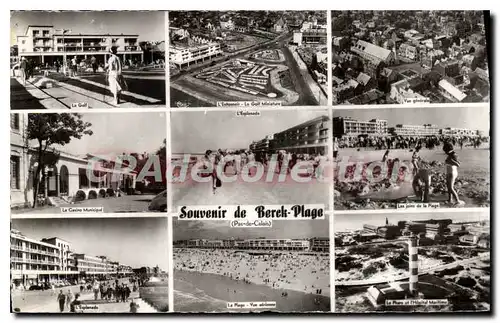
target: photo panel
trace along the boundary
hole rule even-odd
[[[165,62],[165,13],[161,11],[11,11],[10,27],[11,31],[10,52],[10,95],[11,109],[64,109],[164,107],[166,103]]]
[[[200,208],[221,205],[235,206],[240,205],[312,205],[326,211],[328,208],[331,183],[331,163],[328,158],[330,120],[327,110],[300,110],[235,111],[177,111],[171,113],[171,150],[172,155],[170,171],[173,206],[173,212],[189,211],[190,207]]]
[[[159,313],[168,311],[168,282],[169,258],[168,251],[167,218],[100,218],[78,219],[58,218],[56,219],[15,219],[11,221],[10,237],[11,287],[11,312],[20,313]]]
[[[381,108],[333,109],[334,165],[334,210],[368,210],[399,209],[405,211],[429,208],[465,208],[490,207],[490,139],[491,141],[489,105],[477,106],[458,105],[450,107]]]
[[[269,311],[276,312],[330,312],[330,260],[329,215],[313,220],[258,220],[254,222],[239,220],[228,221],[212,220],[183,220],[174,216],[173,220],[174,312],[219,313],[224,312],[241,313]]]
[[[347,11],[331,11],[332,35],[332,85],[333,105],[410,104],[490,102],[490,82],[488,61],[490,25],[489,11],[424,11],[397,10]]]
[[[249,107],[268,106],[326,106],[328,82],[327,77],[328,54],[327,43],[327,11],[169,11],[169,58],[170,80],[170,107],[234,107],[245,106]]]
[[[67,217],[94,214],[100,216],[104,214],[119,213],[124,216],[136,213],[155,213],[157,217],[167,210],[166,173],[166,127],[165,112],[121,112],[105,113],[10,113],[11,133],[10,166],[11,195],[11,217],[55,216]]]
[[[400,312],[407,313],[438,312],[442,313],[461,312],[491,312],[491,261],[490,257],[491,243],[490,215],[488,210],[483,210],[464,212],[453,210],[435,212],[419,213],[396,213],[378,214],[370,213],[348,214],[334,214],[335,262],[335,293],[336,311],[340,313]]]

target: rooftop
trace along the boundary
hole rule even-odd
[[[359,40],[358,41],[354,47],[355,48],[373,56],[383,61],[387,60],[391,52],[390,50],[380,47],[365,41]]]
[[[466,94],[464,93],[454,86],[449,82],[447,80],[443,79],[438,83],[440,87],[459,101],[465,100]]]

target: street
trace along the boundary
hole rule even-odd
[[[266,171],[260,180],[253,183],[243,181],[240,174],[235,182],[223,182],[221,187],[216,190],[215,194],[213,193],[211,180],[207,183],[199,183],[192,180],[188,180],[183,183],[172,183],[173,199],[173,207],[177,212],[177,207],[188,205],[237,205],[241,204],[268,205],[295,204],[324,204],[328,209],[329,189],[330,185],[327,183],[323,183],[313,178],[307,183],[294,182],[289,173],[283,182],[276,181],[279,174],[276,173],[272,182],[266,182]],[[231,166],[226,169],[226,176],[232,176],[234,172]],[[252,172],[253,177],[256,172]]]
[[[143,195],[130,195],[119,197],[102,198],[87,200],[74,204],[59,205],[60,207],[51,207],[31,208],[12,210],[12,214],[50,214],[61,213],[61,207],[99,207],[103,207],[103,213],[120,213],[143,212],[149,212],[148,209],[149,204],[156,195],[150,194],[145,194]]]
[[[19,309],[21,313],[56,313],[60,312],[57,296],[61,289],[65,295],[70,289],[74,296],[75,295],[80,293],[79,301],[89,301],[94,299],[94,295],[92,291],[84,291],[81,295],[80,292],[80,285],[76,285],[57,288],[55,290],[35,291],[31,291],[17,290],[12,292],[12,309]],[[107,303],[103,302],[99,304],[99,312],[113,312],[117,313],[124,312],[129,312],[130,299],[139,297],[139,292],[132,292],[128,302],[122,303],[113,302]],[[120,279],[120,283],[129,283],[128,279]],[[64,312],[69,312],[69,308],[65,308]]]
[[[113,98],[108,86],[105,73],[90,73],[82,74],[74,78],[67,77],[62,74],[53,72],[46,76],[36,75],[23,86],[19,78],[11,77],[10,83],[11,91],[11,109],[69,109],[79,104],[84,108],[111,108],[116,107],[112,104]],[[126,108],[137,107],[159,107],[165,105],[165,74],[163,70],[157,71],[124,71],[123,74],[128,85],[128,91],[122,91],[121,102],[118,107]]]

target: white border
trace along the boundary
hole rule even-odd
[[[63,219],[92,218],[151,218],[155,217],[160,218],[168,217],[169,212],[132,212],[114,213],[76,213],[72,214],[52,213],[47,214],[41,213],[14,214],[11,214],[11,219]]]
[[[174,312],[174,275],[173,252],[173,224],[172,217],[168,217],[167,222],[167,234],[168,244],[167,242],[168,250],[168,261],[169,265],[168,272],[168,302],[169,312]]]

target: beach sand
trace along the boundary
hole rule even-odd
[[[215,274],[203,273],[181,270],[174,270],[174,310],[177,312],[226,312],[231,311],[225,307],[227,302],[243,302],[272,301],[276,302],[276,308],[263,311],[295,312],[330,311],[330,298],[325,296],[316,295],[290,290],[276,289],[263,285],[253,284],[223,276]],[[247,309],[231,310],[233,312],[249,312],[248,308]],[[287,297],[281,296],[284,291],[288,293]]]

